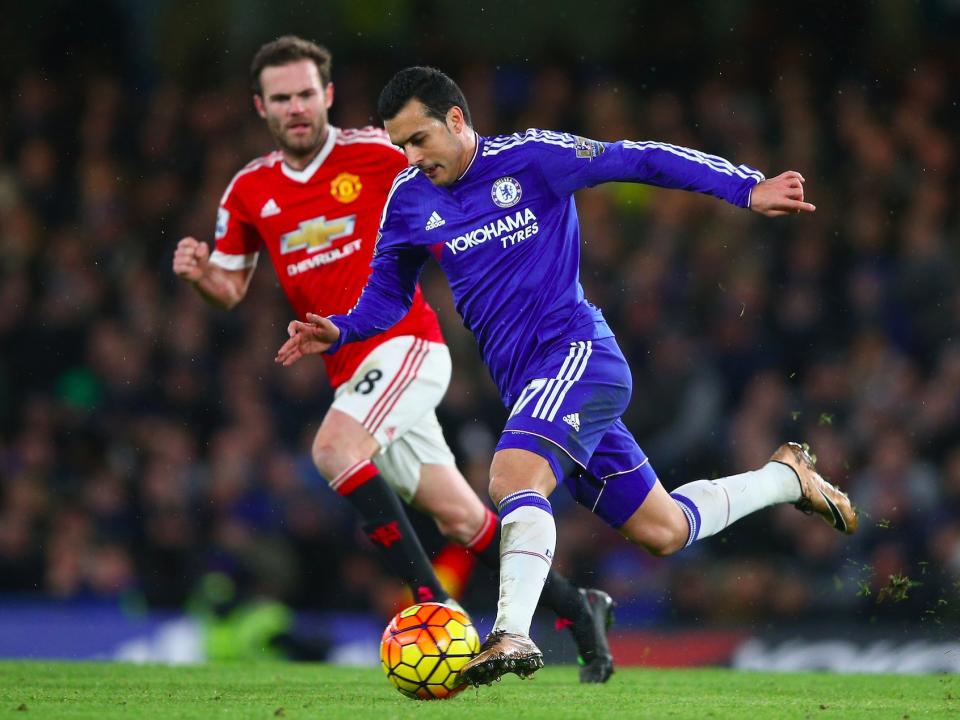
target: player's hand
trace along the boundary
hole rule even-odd
[[[763,181],[754,186],[751,193],[750,208],[756,212],[771,217],[815,211],[815,205],[804,201],[803,184],[805,180],[801,174],[795,171],[787,171],[775,177]]]
[[[296,321],[290,322],[288,326],[289,338],[278,351],[275,362],[287,367],[293,364],[306,355],[322,353],[340,338],[340,329],[327,318],[307,312],[306,322]]]
[[[205,274],[209,258],[209,247],[205,242],[201,242],[192,237],[184,237],[179,242],[176,248],[173,259],[173,270],[178,277],[190,282],[198,282]]]

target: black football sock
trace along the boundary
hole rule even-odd
[[[372,462],[364,461],[353,466],[335,479],[331,484],[338,493],[349,501],[362,517],[364,531],[385,558],[390,569],[407,583],[413,592],[414,602],[446,602],[450,597],[440,584],[429,560],[406,514],[396,493],[389,487]]]

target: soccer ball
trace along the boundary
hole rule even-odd
[[[464,688],[457,685],[459,670],[479,652],[480,640],[476,629],[465,614],[444,604],[429,602],[411,606],[398,613],[385,628],[381,641],[380,652],[382,666],[389,680],[400,692],[409,697],[423,700],[448,698]]]

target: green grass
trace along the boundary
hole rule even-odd
[[[580,686],[573,667],[548,667],[526,682],[511,676],[490,688],[470,689],[451,700],[424,702],[405,699],[388,684],[379,669],[356,669],[321,665],[281,664],[172,667],[87,663],[0,662],[0,718],[99,718],[153,719],[174,718],[321,718],[325,720],[468,718],[523,720],[582,718],[609,720],[617,718],[767,719],[814,718],[819,720],[960,718],[960,676],[835,675],[814,673],[780,674],[721,670],[651,670],[628,668],[619,670],[606,686]]]

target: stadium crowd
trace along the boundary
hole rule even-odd
[[[803,172],[814,216],[764,221],[710,199],[639,186],[609,186],[580,193],[582,279],[588,298],[603,309],[634,369],[634,401],[625,418],[667,486],[759,467],[782,441],[806,441],[816,453],[820,471],[850,493],[861,512],[861,531],[850,539],[785,507],[763,512],[672,559],[654,559],[626,545],[560,491],[552,497],[558,522],[557,565],[582,584],[605,588],[619,601],[621,622],[760,622],[779,619],[903,619],[944,622],[960,617],[960,232],[956,61],[932,51],[910,63],[830,74],[806,47],[791,47],[759,77],[706,63],[694,74],[641,83],[623,67],[589,67],[563,61],[499,66],[453,59],[444,68],[462,83],[481,135],[531,126],[573,131],[597,139],[654,139],[694,147],[763,169],[792,168]],[[383,573],[347,504],[329,490],[310,462],[309,442],[331,399],[319,360],[285,370],[272,364],[290,314],[269,268],[259,268],[248,301],[230,315],[209,308],[169,271],[173,247],[184,234],[212,238],[219,194],[242,164],[272,148],[252,108],[241,62],[224,78],[199,88],[164,77],[136,89],[118,72],[87,72],[79,83],[38,68],[21,70],[0,99],[0,591],[62,597],[142,598],[153,607],[181,607],[209,570],[228,571],[252,594],[272,596],[300,608],[392,609],[400,589]],[[454,360],[454,380],[438,413],[470,484],[485,496],[490,458],[505,412],[437,272],[426,273],[424,290],[440,314]],[[331,119],[344,128],[370,124],[382,68],[355,59],[333,64],[338,95]],[[496,582],[480,570],[465,599],[492,597]],[[431,548],[439,543],[428,521],[417,520]]]

